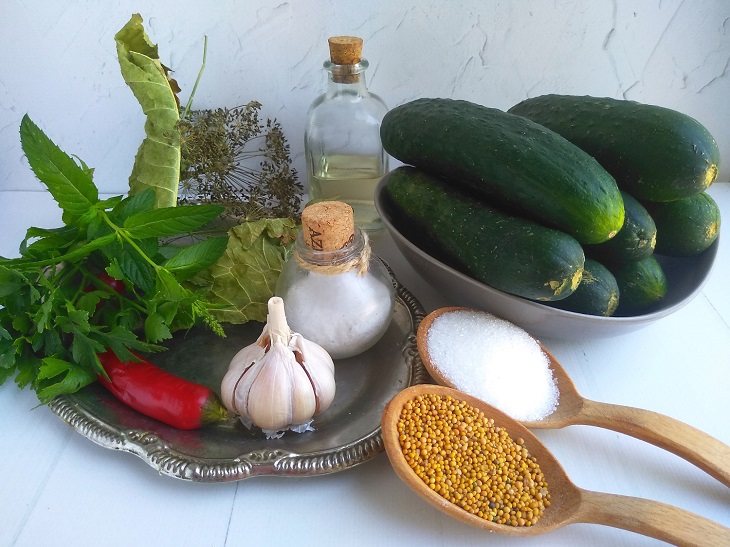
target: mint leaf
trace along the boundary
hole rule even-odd
[[[157,240],[153,238],[136,241],[136,245],[146,256],[141,255],[139,251],[126,242],[115,241],[113,245],[105,246],[102,251],[110,263],[110,275],[118,279],[126,279],[146,293],[154,289],[156,278],[155,268],[145,257],[153,256],[157,250]]]
[[[180,300],[190,292],[185,290],[170,272],[163,269],[158,272],[155,298],[158,300]]]
[[[90,171],[86,168],[82,168],[69,156],[58,148],[30,119],[26,113],[21,122],[20,131],[22,148],[34,173],[47,188],[64,212],[64,220],[67,224],[77,219],[82,215],[92,206],[99,201],[97,188],[93,183]]]
[[[205,204],[199,205],[160,208],[136,214],[126,219],[124,227],[132,238],[147,238],[151,237],[158,238],[188,233],[206,224],[218,216],[226,209],[222,206]]]
[[[119,205],[119,204],[125,197],[121,195],[117,195],[100,201],[96,205],[96,207],[101,210],[111,209]]]
[[[99,215],[95,215],[88,224],[86,228],[86,239],[90,241],[107,235],[113,232],[112,228],[108,225],[103,216]]]
[[[150,264],[141,256],[136,251],[125,246],[119,258],[118,264],[126,279],[130,280],[136,286],[140,288],[143,292],[148,293],[154,289],[155,277],[155,272],[154,267]]]
[[[155,194],[153,189],[148,189],[128,197],[123,200],[112,210],[115,217],[120,223],[124,223],[127,219],[135,214],[152,210],[155,206]]]
[[[99,249],[113,242],[117,236],[114,232],[90,241],[82,245],[67,253],[47,259],[33,260],[27,258],[13,259],[3,263],[2,265],[11,266],[24,271],[31,270],[61,263],[62,262],[74,262],[84,258]]]
[[[26,235],[20,246],[20,254],[24,257],[36,260],[49,255],[55,256],[61,254],[61,252],[77,240],[78,234],[78,230],[76,226],[62,226],[64,227],[53,229],[45,229],[32,227],[27,230]]]
[[[157,313],[162,316],[166,324],[171,325],[174,323],[175,319],[179,312],[180,306],[187,304],[183,301],[168,301],[160,304],[157,308]]]
[[[167,261],[163,264],[167,270],[172,272],[179,281],[185,280],[193,276],[197,273],[213,265],[225,251],[228,243],[228,237],[217,237],[207,239],[183,248]]]

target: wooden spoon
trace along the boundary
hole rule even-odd
[[[382,419],[382,433],[387,454],[396,473],[408,486],[429,503],[450,516],[468,524],[490,531],[503,534],[528,536],[547,533],[573,523],[594,523],[627,530],[678,545],[730,545],[730,529],[695,514],[664,503],[633,497],[584,490],[572,483],[555,457],[526,427],[485,402],[448,387],[428,384],[420,384],[404,389],[386,405]],[[529,453],[535,457],[547,481],[551,504],[533,526],[513,526],[495,523],[471,514],[433,491],[419,478],[406,461],[400,445],[397,424],[404,404],[422,394],[450,395],[483,411],[486,417],[494,420],[495,425],[503,427],[513,439],[522,438]]]
[[[730,447],[719,440],[685,423],[662,414],[637,408],[593,401],[581,396],[565,370],[546,348],[538,342],[550,361],[550,365],[559,390],[558,406],[552,414],[538,421],[522,421],[526,427],[541,429],[561,428],[571,425],[589,425],[608,429],[631,436],[670,451],[708,473],[726,486],[730,486]],[[417,346],[424,365],[437,383],[465,391],[464,387],[455,385],[431,361],[428,350],[427,337],[428,330],[438,316],[450,312],[460,310],[479,311],[467,308],[447,307],[431,312],[420,324],[417,335]]]

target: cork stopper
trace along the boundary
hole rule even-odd
[[[319,251],[335,251],[343,248],[352,243],[354,239],[354,215],[352,207],[346,203],[335,201],[323,201],[306,206],[302,213],[302,226],[305,244],[311,249]]]
[[[330,59],[332,63],[339,65],[350,65],[359,63],[362,57],[362,49],[363,41],[360,37],[346,36],[337,36],[329,38]]]

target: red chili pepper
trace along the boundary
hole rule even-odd
[[[105,387],[122,402],[144,414],[179,429],[196,429],[209,424],[229,419],[230,415],[215,392],[205,386],[185,380],[163,370],[146,360],[125,362],[121,362],[113,352],[110,350],[98,356],[109,378],[98,374],[98,378]]]

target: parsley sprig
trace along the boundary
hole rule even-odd
[[[133,195],[101,199],[93,180],[93,169],[60,150],[26,115],[22,120],[20,130],[22,147],[31,168],[62,209],[63,226],[52,229],[30,227],[19,247],[20,258],[0,258],[0,384],[12,377],[20,387],[31,386],[43,404],[58,395],[72,393],[95,380],[96,374],[104,374],[97,354],[111,348],[122,361],[134,359],[132,351],[152,352],[164,349],[158,344],[171,337],[173,332],[202,322],[223,337],[223,328],[210,312],[215,307],[182,283],[215,263],[226,249],[228,237],[212,237],[187,245],[165,246],[165,240],[199,229],[220,215],[225,208],[211,204],[156,208],[154,191],[149,189]],[[124,289],[120,294],[99,278],[100,274],[124,282]]]

